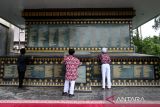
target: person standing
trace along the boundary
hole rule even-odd
[[[69,49],[68,53],[70,54],[66,56],[65,55],[63,62],[65,64],[66,70],[65,76],[64,89],[62,94],[63,96],[67,96],[69,93],[69,97],[73,97],[74,95],[74,91],[75,81],[78,77],[78,72],[77,70],[78,68],[81,64],[80,60],[74,56],[75,50],[73,49]]]
[[[25,48],[21,48],[23,49],[20,49],[20,54],[17,61],[18,77],[19,79],[19,84],[18,88],[23,88],[23,81],[25,76],[26,66],[27,60],[26,59],[25,52],[26,54]]]
[[[109,55],[107,53],[107,48],[102,48],[102,53],[97,57],[100,59],[101,65],[102,81],[102,89],[105,90],[105,86],[106,82],[105,81],[107,76],[107,88],[110,89],[112,84],[111,81],[110,65],[111,60]]]

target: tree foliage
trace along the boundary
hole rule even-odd
[[[143,45],[142,52],[148,54],[154,55],[158,55],[159,57],[160,53],[160,37],[154,36],[152,37],[148,37],[143,40]]]
[[[158,30],[160,27],[160,16],[159,16],[155,18],[154,19],[154,25],[152,27],[156,30]]]
[[[138,29],[135,29],[138,31],[135,32],[135,36],[133,36],[132,40],[135,47],[135,49],[137,53],[142,53],[142,46],[143,48],[142,43],[142,38],[139,36]]]
[[[153,55],[160,56],[160,36],[147,37],[142,40],[139,36],[134,36],[133,39],[133,43],[136,47],[136,52],[139,53],[148,54]]]

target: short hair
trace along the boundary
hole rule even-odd
[[[69,49],[68,53],[69,51],[69,55],[73,55],[75,52],[75,50],[73,49]]]
[[[20,53],[23,54],[27,53],[26,52],[25,48],[21,48],[23,49],[20,49]]]

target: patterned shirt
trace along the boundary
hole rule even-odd
[[[65,56],[64,59],[64,63],[66,66],[66,70],[65,79],[68,80],[76,80],[78,76],[78,74],[77,70],[80,64],[81,64],[80,60],[72,55],[67,55],[69,56]]]
[[[108,64],[112,61],[111,60],[108,54],[106,53],[101,53],[98,57],[100,60],[102,64]]]

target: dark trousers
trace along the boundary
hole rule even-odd
[[[19,87],[23,87],[23,82],[25,75],[25,70],[22,70],[18,69],[19,82]]]

